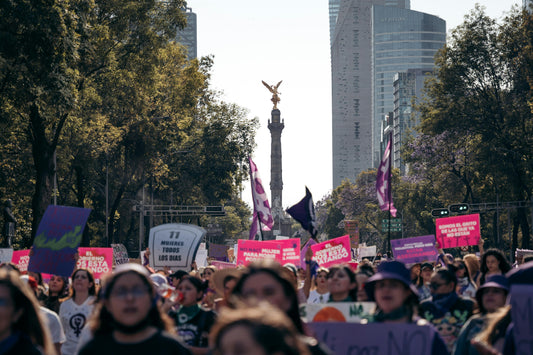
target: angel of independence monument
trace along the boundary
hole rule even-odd
[[[281,134],[284,127],[284,121],[280,119],[280,110],[276,107],[280,100],[278,88],[282,82],[282,80],[275,85],[269,85],[263,81],[262,82],[272,94],[271,100],[274,104],[271,113],[271,120],[268,121],[268,125],[271,135],[271,175],[270,184],[272,205],[271,210],[274,221],[274,226],[270,235],[265,234],[265,239],[269,237],[274,240],[278,235],[291,237],[291,221],[285,213],[283,208],[282,199],[283,186],[282,173],[282,161],[281,138]]]

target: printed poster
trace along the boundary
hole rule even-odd
[[[435,247],[435,235],[428,235],[426,236],[421,236],[410,238],[391,240],[392,249],[395,260],[400,261],[406,264],[410,264],[419,263],[427,261],[435,261],[438,255],[438,251]]]
[[[441,248],[452,248],[464,246],[477,245],[480,237],[480,221],[479,214],[472,214],[468,215],[465,215],[436,219],[436,238],[439,243]]]
[[[313,252],[313,259],[321,266],[325,267],[329,267],[333,265],[351,261],[351,254],[350,239],[349,235],[346,235],[310,246]]]

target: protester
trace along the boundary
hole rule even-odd
[[[307,299],[307,303],[326,303],[329,299],[330,294],[328,290],[327,279],[329,272],[328,268],[320,267],[316,271],[316,276],[312,278],[312,282],[314,287],[309,291]]]
[[[417,309],[419,303],[416,286],[411,283],[410,272],[403,263],[396,261],[384,261],[378,267],[378,272],[367,280],[365,287],[365,291],[367,292],[369,300],[376,302],[376,309],[374,315],[374,322],[383,323],[399,323],[416,324],[430,328],[430,332],[433,334],[432,338],[431,355],[440,354],[444,355],[448,354],[447,348],[440,336],[428,322],[420,319],[417,315]]]
[[[49,335],[47,328],[39,316],[39,307],[35,296],[20,278],[17,272],[8,270],[5,268],[0,268],[0,353],[3,355],[16,355],[25,354],[29,355],[46,354],[55,354]]]
[[[208,354],[208,338],[209,332],[216,319],[216,315],[213,311],[204,309],[199,305],[203,297],[207,284],[199,279],[194,277],[184,277],[178,286],[177,290],[181,293],[182,297],[180,301],[181,306],[176,314],[172,314],[176,327],[178,333],[183,340],[188,346],[190,351],[194,354]]]
[[[431,299],[431,290],[429,286],[431,281],[431,278],[433,274],[433,264],[425,262],[421,265],[421,269],[419,281],[416,285],[419,296],[419,301],[421,302],[426,300]]]
[[[264,303],[251,307],[240,307],[236,310],[224,309],[213,328],[210,340],[214,355],[267,355],[271,354],[282,355],[310,355],[308,349],[300,339],[300,335],[289,318],[277,308]]]
[[[54,312],[58,314],[61,302],[60,300],[68,296],[69,287],[68,278],[56,275],[51,275],[48,285],[48,290],[47,294],[43,298],[42,303],[45,307]]]
[[[454,350],[454,355],[477,355],[478,353],[474,346],[471,344],[471,340],[485,327],[487,320],[487,316],[495,312],[505,305],[507,295],[509,291],[509,283],[506,277],[502,275],[493,275],[488,277],[487,281],[478,289],[475,296],[479,307],[480,313],[471,317],[463,327],[457,340]]]
[[[357,283],[355,274],[349,266],[345,264],[340,265],[335,265],[329,268],[328,280],[328,288],[330,295],[328,302],[357,302]]]
[[[475,254],[467,254],[463,256],[463,260],[468,270],[471,281],[477,286],[475,287],[479,287],[480,283],[481,272],[480,269],[480,262],[478,258]]]
[[[368,295],[364,287],[367,280],[375,274],[374,270],[371,268],[364,267],[364,265],[360,265],[356,273],[357,291],[356,298],[357,296],[357,302],[365,302],[369,300]]]
[[[471,281],[467,266],[465,262],[461,258],[457,258],[454,260],[453,267],[455,268],[456,276],[458,281],[457,290],[456,290],[459,296],[466,297],[473,299],[476,297],[476,285]]]
[[[93,338],[83,346],[79,353],[81,355],[115,355],[148,354],[174,355],[191,353],[172,335],[173,331],[172,320],[158,309],[156,301],[157,294],[153,283],[150,279],[147,269],[141,265],[128,263],[117,266],[114,273],[107,276],[100,294],[100,300],[97,305],[94,314],[89,323]]]
[[[299,308],[296,290],[289,270],[283,267],[278,263],[272,260],[265,259],[255,261],[248,265],[233,291],[234,295],[248,305],[252,306],[262,301],[266,301],[280,309],[282,312],[286,313],[312,354],[316,355],[330,353],[322,345],[318,344],[316,340],[310,337],[304,337],[306,334],[299,312]]]
[[[178,287],[179,283],[184,276],[188,276],[188,273],[185,271],[181,270],[177,270],[169,275],[170,284],[175,288],[177,288]]]
[[[456,293],[457,279],[455,272],[446,268],[441,268],[434,272],[431,278],[430,286],[432,294],[432,298],[420,303],[420,316],[432,323],[436,327],[447,346],[448,351],[452,351],[455,342],[462,327],[473,313],[475,303],[471,299],[462,298]]]
[[[222,308],[230,306],[229,299],[232,294],[232,292],[240,277],[242,273],[242,269],[232,268],[225,268],[217,271],[213,277],[213,282],[218,294],[223,296],[215,300],[215,309],[218,313]]]
[[[81,332],[93,310],[96,291],[95,281],[92,272],[86,269],[78,269],[73,272],[71,277],[72,281],[69,298],[62,302],[59,311],[59,315],[65,334],[67,341],[61,346],[61,351],[62,355],[73,355],[75,353]]]
[[[485,282],[487,277],[491,275],[501,275],[506,273],[511,269],[511,265],[505,257],[502,251],[498,250],[500,249],[491,248],[484,253],[481,258],[481,262],[480,271],[481,271],[480,284],[481,285]]]

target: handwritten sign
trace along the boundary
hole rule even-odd
[[[329,267],[335,264],[351,261],[350,237],[347,235],[340,237],[310,246],[313,252],[313,259],[321,266],[325,267]]]
[[[301,318],[305,322],[342,322],[359,323],[364,319],[370,319],[371,315],[375,308],[375,302],[356,302],[352,303],[348,302],[330,302],[332,303],[301,304],[299,309]]]
[[[12,262],[13,253],[13,249],[11,248],[0,248],[0,263]]]
[[[29,260],[28,271],[47,273],[66,277],[70,276],[76,264],[75,255],[82,238],[82,234],[91,210],[89,209],[65,206],[50,205],[46,210],[40,223],[34,240],[33,249],[33,253]]]
[[[119,265],[127,263],[129,263],[129,256],[126,247],[122,244],[111,244],[111,246],[113,250],[114,265]]]
[[[315,322],[308,324],[315,334],[318,341],[324,343],[336,354],[365,355],[376,355],[380,354],[399,355],[403,354],[416,355],[430,355],[432,347],[432,335],[430,326],[419,326],[415,324],[404,324],[376,323],[368,324]]]
[[[480,223],[479,214],[473,214],[469,215],[465,215],[436,219],[436,236],[441,248],[452,248],[473,245],[477,245],[480,237]]]
[[[19,250],[13,251],[12,259],[11,261],[18,267],[21,272],[26,272],[28,269],[29,259],[30,259],[29,255],[30,249],[25,249],[27,250]]]
[[[510,300],[511,304],[511,316],[514,323],[513,332],[514,330],[515,349],[517,355],[528,355],[532,354],[533,346],[533,325],[532,321],[533,317],[533,285],[513,285],[510,292],[511,296]]]
[[[167,266],[174,270],[180,269],[185,270],[189,270],[190,266],[195,259],[199,245],[206,232],[203,228],[189,224],[164,224],[150,229],[149,246],[151,251],[150,256],[150,266],[156,269]]]
[[[113,249],[111,248],[86,248],[80,247],[78,249],[79,257],[76,264],[76,268],[83,268],[91,270],[91,271],[96,279],[100,279],[102,275],[103,275],[112,271]]]
[[[404,263],[409,264],[423,262],[428,260],[432,261],[436,260],[438,253],[435,247],[435,235],[428,235],[426,236],[421,236],[409,238],[391,240],[392,251],[395,259]]]

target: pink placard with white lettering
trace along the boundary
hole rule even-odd
[[[452,248],[473,245],[477,245],[480,237],[480,221],[479,214],[472,214],[468,215],[465,215],[443,218],[436,219],[436,238],[441,248]]]
[[[12,262],[19,268],[20,272],[26,272],[28,268],[30,250],[28,249],[24,249],[26,250],[17,250],[13,251]]]
[[[312,245],[311,246],[313,253],[313,258],[320,266],[327,267],[337,264],[351,261],[351,254],[350,239],[349,235],[345,235],[340,237],[320,243]]]
[[[91,270],[91,271],[96,279],[100,279],[102,275],[108,273],[112,271],[113,259],[113,248],[89,248],[79,247],[78,250],[79,257],[77,261],[76,268],[83,268]]]
[[[255,260],[262,259],[273,259],[282,264],[282,247],[280,241],[265,241],[243,240],[238,240],[237,259],[237,265],[247,265],[251,262]]]

